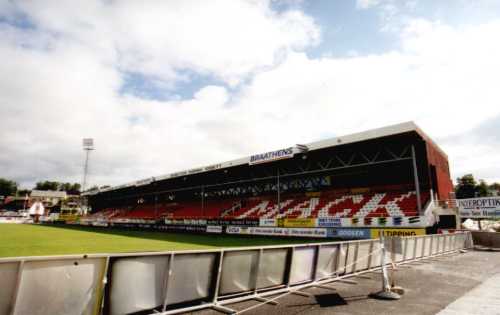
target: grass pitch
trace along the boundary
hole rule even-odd
[[[316,240],[306,240],[265,237],[243,237],[223,235],[212,235],[180,234],[152,231],[137,231],[121,229],[115,229],[75,226],[59,226],[12,224],[0,224],[0,257],[33,256],[100,253],[137,252],[197,249],[204,249],[226,247],[255,246],[312,242]]]

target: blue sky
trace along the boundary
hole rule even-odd
[[[500,132],[500,97],[497,85],[500,68],[500,2],[491,0],[468,1],[392,0],[313,1],[283,0],[153,1],[149,2],[131,1],[7,1],[0,1],[0,113],[3,118],[0,128],[0,173],[25,185],[44,179],[80,181],[82,165],[81,138],[94,136],[97,149],[92,155],[91,182],[98,184],[114,184],[227,160],[251,154],[410,120],[415,121],[449,153],[453,177],[469,173],[488,180],[500,180],[498,137],[486,136]]]

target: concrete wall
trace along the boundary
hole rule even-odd
[[[486,247],[500,249],[500,233],[498,232],[490,232],[476,231],[472,231],[472,236],[474,244],[474,245],[478,245]]]

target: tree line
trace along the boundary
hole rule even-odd
[[[41,181],[36,183],[32,190],[41,190],[48,191],[46,190],[59,191],[64,191],[72,195],[76,195],[80,194],[81,190],[81,186],[79,183],[75,183],[51,181],[45,180],[47,181]],[[18,195],[23,196],[29,193],[32,189],[20,189],[18,183],[14,181],[4,178],[0,178],[0,196],[13,196]]]
[[[467,174],[463,176],[458,178],[457,177],[455,189],[456,198],[461,199],[467,198],[484,197],[500,195],[500,183],[496,182],[489,184],[485,181],[481,179],[477,182],[472,174]]]

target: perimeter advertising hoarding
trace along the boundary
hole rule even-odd
[[[371,233],[371,238],[375,239],[380,237],[380,235],[382,232],[384,236],[393,237],[397,236],[398,237],[412,236],[425,235],[425,229],[414,229],[389,228],[385,229],[370,229]]]
[[[327,237],[331,238],[350,239],[370,239],[371,237],[370,229],[348,229],[350,228],[345,229],[341,228],[341,229],[330,228],[328,229],[327,230]]]
[[[223,230],[222,226],[213,226],[209,225],[207,226],[206,227],[206,232],[209,233],[214,233],[221,234]]]
[[[306,237],[310,237],[327,238],[327,229],[321,228],[291,228],[269,227],[247,227],[229,226],[225,228],[227,234],[248,234],[255,235],[278,236],[289,236]]]
[[[233,226],[227,226],[225,230],[227,234],[252,234],[250,233],[250,229],[249,227]]]
[[[273,227],[277,226],[277,222],[276,219],[272,218],[260,218],[259,222],[259,226]]]
[[[130,222],[124,223],[126,222],[111,222],[110,221],[109,226],[117,228],[121,228],[140,229],[153,229],[157,226],[153,223],[146,223]],[[96,223],[92,223],[93,227],[97,225],[93,225]],[[99,224],[98,226],[104,226]]]
[[[257,219],[248,218],[246,219],[210,219],[206,221],[207,225],[222,226],[259,226],[260,221]]]
[[[164,221],[165,224],[168,225],[207,225],[207,220],[203,219],[174,219],[166,218]]]
[[[203,233],[207,232],[207,230],[206,226],[196,225],[188,225],[190,226],[182,225],[161,225],[157,226],[157,229],[166,231],[181,232],[186,232]]]
[[[320,227],[341,227],[342,225],[342,219],[340,218],[318,218],[317,221],[317,226]]]
[[[354,218],[341,218],[341,226],[344,227],[381,227],[379,228],[388,227],[424,227],[428,225],[425,217],[421,216],[415,216],[413,217],[376,217]],[[326,222],[322,224],[325,226]]]
[[[317,224],[316,219],[310,218],[286,218],[281,220],[278,224],[280,226],[291,228],[295,227],[300,228],[312,228],[317,226]]]
[[[486,197],[484,198],[456,199],[459,210],[460,217],[467,218],[500,218],[500,197]]]

